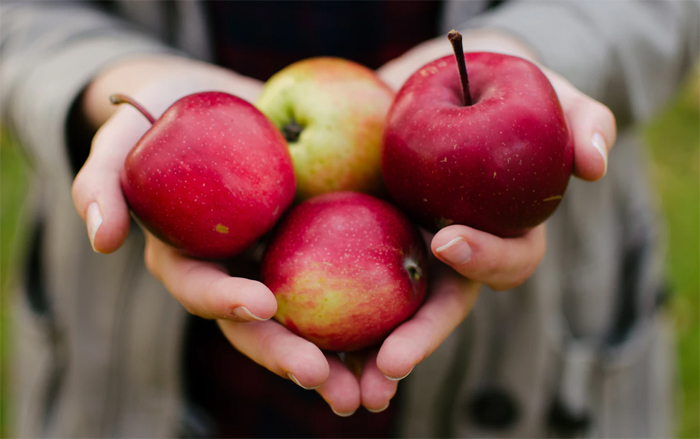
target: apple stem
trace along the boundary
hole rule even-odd
[[[299,137],[301,133],[305,128],[299,124],[294,120],[293,120],[281,129],[283,134],[288,143],[293,143],[297,142]]]
[[[448,34],[448,38],[453,48],[459,71],[463,94],[464,106],[472,106],[472,98],[469,89],[469,83],[465,59],[462,42],[462,35],[455,30],[451,30]]]
[[[118,105],[123,103],[127,103],[135,108],[152,124],[154,124],[156,120],[150,113],[137,102],[130,97],[123,94],[118,93],[110,96],[110,102],[114,105]]]

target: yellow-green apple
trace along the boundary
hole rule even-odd
[[[421,235],[405,216],[390,204],[365,194],[346,192],[336,192],[315,197],[294,207],[277,227],[263,256],[261,273],[263,281],[276,296],[278,308],[275,318],[295,333],[311,341],[323,349],[338,351],[353,351],[374,345],[384,339],[389,332],[414,313],[424,299],[426,288],[426,247]]]
[[[191,256],[212,259],[229,257],[240,253],[271,229],[293,200],[295,189],[293,166],[285,141],[275,126],[251,104],[237,97],[222,92],[203,92],[183,97],[169,107],[157,121],[137,103],[125,96],[113,95],[112,103],[130,103],[143,113],[153,124],[127,156],[121,177],[122,190],[133,213],[147,229],[162,240]]]
[[[266,83],[257,103],[258,108],[271,119],[283,133],[289,145],[294,164],[297,184],[297,197],[302,200],[324,193],[338,191],[355,191],[376,194],[383,192],[381,177],[380,153],[381,135],[386,115],[395,94],[372,70],[353,62],[338,58],[321,57],[304,60],[293,64],[273,75]]]
[[[547,78],[536,65],[521,58],[494,53],[463,53],[460,36],[455,42],[455,56],[448,56],[429,63],[413,74],[399,91],[388,115],[383,137],[382,166],[385,183],[394,202],[425,226],[434,230],[453,223],[466,225],[504,237],[520,236],[553,214],[563,196],[573,169],[573,143],[557,96]]]

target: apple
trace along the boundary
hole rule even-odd
[[[386,337],[395,327],[412,315],[423,301],[426,290],[427,260],[425,243],[416,228],[400,211],[388,203],[365,194],[348,192],[336,192],[315,197],[292,208],[276,229],[263,256],[261,271],[262,282],[276,295],[278,307],[275,319],[297,334],[327,350],[348,352],[375,345]]]
[[[251,104],[237,97],[222,92],[204,92],[183,97],[169,107],[157,121],[136,102],[123,95],[112,95],[112,103],[131,103],[152,122],[152,126],[128,154],[121,176],[122,190],[131,210],[143,226],[160,239],[193,257],[212,259],[226,258],[240,253],[269,231],[294,200],[295,186],[292,161],[285,141],[275,126]]]
[[[338,58],[321,57],[304,60],[293,64],[276,73],[266,82],[256,106],[272,120],[283,133],[289,145],[294,165],[297,184],[297,196],[300,201],[323,193],[339,191],[354,191],[376,194],[383,193],[380,157],[381,135],[386,115],[395,94],[372,70],[353,62]]]
[[[495,53],[463,53],[460,39],[455,42],[455,56],[444,57],[427,64],[412,75],[399,91],[387,117],[382,146],[382,166],[384,181],[394,202],[427,228],[434,230],[454,223],[465,225],[504,237],[520,236],[546,219],[553,213],[564,195],[573,167],[573,143],[557,95],[546,77],[536,65],[521,58]]]

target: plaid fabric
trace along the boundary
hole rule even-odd
[[[313,56],[336,56],[350,59],[374,69],[419,43],[435,36],[441,4],[436,1],[360,1],[354,2],[218,1],[208,3],[217,59],[218,63],[242,74],[264,80],[291,63]],[[396,397],[385,412],[373,414],[361,408],[350,418],[341,418],[332,413],[328,406],[316,392],[303,390],[291,382],[264,369],[233,349],[213,323],[192,317],[185,349],[185,392],[189,404],[198,419],[184,434],[223,437],[391,437],[393,430],[393,419],[400,399]]]

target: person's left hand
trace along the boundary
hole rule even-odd
[[[377,352],[369,353],[362,368],[356,367],[362,404],[371,411],[381,411],[387,407],[397,388],[397,381],[407,376],[415,366],[431,354],[466,317],[475,303],[481,282],[495,290],[507,290],[519,286],[533,274],[544,255],[546,248],[545,224],[541,224],[521,237],[504,239],[463,225],[451,225],[440,230],[431,240],[431,252],[445,264],[433,263],[431,288],[423,305],[411,319],[401,325],[389,335]],[[615,118],[607,107],[580,92],[561,76],[541,67],[550,80],[559,98],[574,139],[574,174],[583,180],[594,181],[603,177],[607,169],[607,155],[616,138]],[[411,74],[428,62],[451,53],[451,47],[446,38],[439,38],[424,43],[379,69],[377,74],[397,90]],[[497,51],[523,57],[535,62],[533,51],[508,35],[495,31],[471,31],[464,35],[465,51]]]
[[[361,404],[370,411],[379,412],[387,408],[397,389],[397,382],[409,375],[413,368],[435,351],[470,312],[476,301],[481,283],[498,290],[510,288],[523,282],[532,272],[544,254],[544,226],[539,226],[522,237],[505,239],[470,228],[469,238],[472,243],[472,253],[469,265],[470,275],[467,279],[433,257],[430,258],[429,289],[424,302],[414,316],[396,328],[384,341],[379,348],[360,354],[351,354],[347,356],[345,368],[337,367],[336,375],[344,375],[344,393],[356,396],[356,404],[348,404],[348,408],[356,409]],[[435,241],[432,235],[425,233],[426,242]],[[318,389],[322,391],[331,382],[331,378]],[[357,377],[355,381],[351,379],[353,374]]]
[[[560,75],[540,65],[541,70],[548,78],[557,94],[574,141],[574,175],[582,180],[595,181],[603,177],[607,170],[608,153],[616,139],[616,125],[614,115],[606,106],[582,93]],[[436,257],[466,277],[472,279],[484,279],[484,268],[472,260],[472,255],[476,254],[485,245],[508,243],[512,240],[487,239],[483,233],[469,227],[460,225],[451,225],[440,230],[432,241],[431,248]],[[393,88],[398,89],[410,75],[428,62],[453,53],[451,45],[445,36],[424,42],[378,69],[379,76]],[[476,29],[463,32],[464,52],[487,51],[503,53],[521,57],[537,64],[537,60],[532,50],[521,42],[508,34],[499,31],[486,29]],[[519,273],[491,273],[491,286],[498,290],[510,289],[518,285],[531,276],[542,258],[545,247],[545,233],[537,227],[529,232],[522,251],[531,254],[530,263],[518,265]]]

